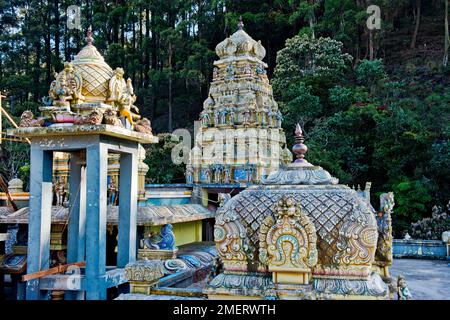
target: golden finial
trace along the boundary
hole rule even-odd
[[[304,160],[305,155],[308,150],[308,148],[304,143],[303,145],[304,140],[303,133],[302,129],[299,123],[296,124],[295,133],[295,145],[294,145],[292,150],[294,154],[297,159],[293,162],[296,163],[303,164],[307,164],[308,162],[305,158]]]
[[[239,30],[243,30],[244,25],[242,15],[239,17],[239,19],[238,26],[237,24]]]
[[[92,45],[93,41],[93,39],[92,35],[93,35],[92,31],[92,27],[90,25],[89,28],[87,30],[85,40],[88,45]]]

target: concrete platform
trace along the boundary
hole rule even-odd
[[[412,259],[394,259],[393,265],[390,270],[392,277],[398,278],[396,277],[401,274],[405,276],[410,290],[413,296],[414,300],[450,300],[450,270],[449,261]]]

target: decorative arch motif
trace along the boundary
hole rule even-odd
[[[261,263],[268,266],[269,271],[273,272],[273,276],[274,282],[308,284],[311,272],[311,268],[317,264],[318,256],[318,252],[316,246],[317,239],[315,226],[310,220],[307,215],[296,206],[293,198],[289,197],[282,197],[274,207],[274,211],[276,220],[270,215],[265,218],[260,228],[259,241],[260,245],[259,252],[259,258]]]
[[[237,215],[234,211],[229,209],[229,202],[219,209],[216,217],[216,221],[214,229],[214,239],[218,253],[221,258],[225,269],[231,271],[247,271],[247,259],[245,252],[246,245],[245,244],[246,231],[240,222]]]

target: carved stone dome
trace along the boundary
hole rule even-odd
[[[77,54],[72,62],[75,70],[82,78],[82,94],[87,102],[95,102],[99,101],[102,102],[106,100],[108,96],[108,91],[109,81],[113,75],[113,71],[109,65],[105,61],[103,56],[99,53],[97,49],[92,43],[92,39],[89,35],[86,39],[88,44]]]
[[[10,193],[21,192],[23,191],[23,182],[22,180],[17,178],[14,178],[8,182],[8,190]]]
[[[244,30],[240,29],[237,31],[228,38],[218,44],[215,49],[218,56],[222,59],[232,56],[245,55],[249,55],[261,60],[265,57],[266,51],[260,42],[261,41],[256,41],[252,38],[251,38]]]

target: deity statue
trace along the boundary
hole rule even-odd
[[[220,116],[220,124],[226,124],[226,119],[227,111],[225,108],[221,110],[219,114]]]
[[[253,173],[254,169],[251,165],[247,167],[245,171],[246,171],[246,176],[247,182],[252,182],[253,178]]]
[[[226,69],[227,75],[227,80],[234,79],[234,76],[235,72],[234,67],[232,63],[229,63]]]
[[[108,190],[107,188],[108,196],[108,205],[115,205],[118,191],[118,189],[117,187],[114,179],[111,179],[110,183],[108,185]]]
[[[203,127],[209,127],[210,125],[210,118],[208,112],[202,111],[202,113],[200,115],[200,120],[202,124]]]
[[[143,240],[143,247],[149,249],[153,250],[157,250],[161,248],[159,248],[159,243],[160,243],[162,239],[161,235],[153,231],[148,236],[148,237]]]
[[[208,168],[206,168],[204,174],[205,172],[205,182],[210,183],[211,181],[211,170]]]
[[[243,67],[242,71],[244,75],[251,76],[252,74],[252,69],[250,63],[248,63]]]
[[[217,125],[219,124],[219,111],[215,110],[217,111],[214,111],[214,124]]]
[[[213,70],[213,81],[218,79],[219,75],[219,70],[216,66]]]
[[[109,97],[107,101],[115,102],[120,100],[123,92],[124,92],[126,87],[126,83],[123,77],[124,75],[124,70],[121,68],[116,68],[112,77],[109,82]]]
[[[175,248],[175,237],[173,232],[173,228],[171,224],[165,224],[161,229],[160,233],[161,237],[161,241],[158,243],[159,247],[159,249],[166,250],[174,250]]]
[[[58,74],[54,73],[55,80],[51,82],[49,93],[49,97],[53,100],[53,104],[56,106],[68,107],[72,104],[77,104],[84,98],[81,93],[82,85],[82,77],[76,72],[74,70],[73,64],[69,62],[64,62],[64,70]]]
[[[243,114],[243,123],[244,125],[248,125],[250,122],[250,111],[246,109]]]
[[[268,113],[268,126],[272,128],[275,126],[274,115],[275,113],[271,110],[269,110]]]
[[[281,128],[281,123],[282,125],[283,118],[282,114],[280,110],[278,110],[276,116],[277,124],[277,128]]]
[[[407,284],[405,277],[399,274],[397,282],[397,286],[398,300],[411,300],[413,299],[412,295],[409,290]]]
[[[219,183],[221,182],[221,180],[222,166],[220,165],[215,165],[213,166],[214,176],[214,182]]]
[[[185,172],[186,179],[186,183],[190,184],[193,183],[193,169],[191,165],[187,165],[186,168],[186,174]]]
[[[112,77],[109,82],[109,97],[106,101],[116,104],[119,108],[120,115],[126,118],[131,125],[133,125],[135,120],[140,119],[139,113],[139,109],[133,104],[136,100],[130,77],[125,81],[123,76],[125,71],[121,68],[116,68]],[[130,111],[133,109],[134,112]]]
[[[378,231],[378,239],[376,252],[375,259],[378,263],[382,263],[384,265],[390,265],[392,262],[392,229],[391,214],[393,210],[394,204],[394,196],[393,192],[388,192],[390,193],[385,193],[380,196],[380,203],[381,211],[378,212],[375,218],[377,223]]]
[[[236,108],[233,107],[229,108],[229,123],[230,125],[234,125],[235,121],[235,109]]]
[[[231,176],[229,167],[225,167],[223,171],[224,175],[224,180],[223,182],[227,184],[231,182]]]
[[[219,207],[223,207],[227,201],[231,199],[231,195],[228,193],[218,193],[218,195]]]
[[[54,192],[56,196],[56,206],[61,206],[65,203],[64,202],[66,196],[66,192],[64,186],[64,184],[59,180],[57,180],[53,185]]]

